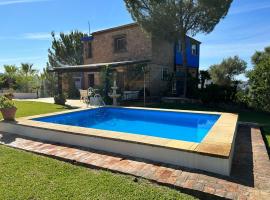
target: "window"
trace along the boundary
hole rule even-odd
[[[169,75],[168,68],[162,68],[162,78],[160,78],[164,81],[167,81],[169,79]]]
[[[177,85],[176,81],[173,81],[172,86],[172,94],[176,94],[177,86]]]
[[[180,40],[178,42],[177,50],[178,52],[182,52],[183,48],[182,50],[182,44]]]
[[[82,85],[81,78],[82,77],[73,77],[74,83],[75,83],[75,87],[78,89],[81,89],[81,85],[82,87],[81,83]]]
[[[114,51],[117,52],[123,52],[127,51],[126,45],[127,46],[126,36],[124,35],[120,36],[118,36],[114,38]]]
[[[198,48],[197,44],[192,44],[191,51],[192,49],[192,55],[198,55]]]
[[[92,43],[90,42],[88,42],[87,53],[87,58],[92,58]]]
[[[89,74],[88,75],[88,87],[94,87],[95,85],[95,77],[93,73]]]

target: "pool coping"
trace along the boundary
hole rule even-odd
[[[63,132],[68,134],[79,135],[101,138],[140,144],[155,146],[170,149],[200,154],[215,157],[221,158],[228,159],[233,149],[233,144],[237,128],[238,114],[219,112],[211,112],[199,111],[185,110],[163,109],[154,108],[134,107],[116,107],[120,108],[136,109],[153,110],[170,112],[174,112],[208,114],[216,114],[221,115],[217,121],[209,131],[201,143],[190,142],[178,140],[161,138],[152,136],[141,135],[137,134],[124,134],[120,132],[105,130],[73,126],[67,125],[55,124],[46,122],[34,121],[35,118],[51,116],[68,113],[76,112],[95,108],[94,107],[90,107],[92,108],[77,109],[46,114],[37,115],[33,116],[18,118],[15,122],[8,122],[11,123],[21,125],[23,126],[39,128],[47,130],[54,130]],[[106,106],[109,107],[115,107],[113,106]]]

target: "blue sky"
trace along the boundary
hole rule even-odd
[[[34,64],[34,68],[41,70],[46,65],[47,59],[47,51],[51,43],[50,31],[61,32],[66,32],[76,29],[84,32],[88,32],[88,21],[90,21],[92,31],[103,29],[132,22],[131,18],[125,7],[123,0],[26,0],[0,0],[0,72],[3,71],[2,65],[7,64],[14,64],[18,65],[22,62],[29,62]],[[270,46],[270,25],[269,21],[270,17],[270,0],[264,0],[257,1],[251,0],[234,0],[229,13],[226,18],[219,23],[213,32],[207,35],[198,35],[194,37],[202,42],[201,49],[200,69],[207,69],[210,65],[218,63],[225,57],[238,55],[249,63],[249,68],[251,68],[250,59],[251,55],[257,50],[261,50],[266,46]]]

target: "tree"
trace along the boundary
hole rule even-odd
[[[200,80],[201,88],[204,88],[205,86],[205,81],[207,80],[211,80],[211,77],[208,71],[206,70],[200,70]]]
[[[59,38],[56,37],[54,32],[51,33],[53,39],[52,44],[52,46],[48,51],[49,54],[48,57],[49,62],[47,64],[50,68],[53,67],[61,67],[61,64],[68,65],[79,65],[83,64],[83,45],[81,41],[81,37],[87,36],[83,33],[78,31],[71,31],[69,34],[61,33]]]
[[[214,84],[225,86],[229,86],[232,85],[233,82],[237,80],[234,78],[238,75],[245,73],[246,67],[247,67],[247,63],[243,60],[238,57],[239,56],[233,56],[235,57],[230,57],[226,59],[225,59],[219,64],[217,64],[210,66],[209,72],[211,76],[211,78]]]
[[[14,65],[5,65],[3,66],[4,70],[4,76],[2,78],[2,84],[3,82],[5,87],[6,85],[8,88],[17,89],[16,79],[17,77],[18,68]]]
[[[49,71],[50,68],[48,66],[45,68],[43,68],[43,71],[40,76],[41,82],[41,95],[42,97],[46,97],[48,95],[52,97],[53,96],[56,94],[56,77],[52,75]]]
[[[260,52],[256,52],[252,57],[252,62],[254,66],[252,70],[247,73],[247,75],[249,79],[250,90],[249,91],[249,101],[250,105],[258,109],[270,112],[270,47],[266,47],[264,51]]]
[[[112,77],[113,74],[111,66],[108,65],[103,67],[102,68],[100,72],[100,78],[101,84],[99,89],[103,98],[106,104],[111,104],[112,100],[109,96],[108,94],[112,85],[113,85],[113,81],[111,77]]]
[[[156,38],[166,40],[175,43],[180,39],[182,42],[182,47],[183,51],[182,55],[183,59],[183,67],[185,68],[184,87],[184,96],[186,96],[187,84],[187,73],[188,75],[187,61],[186,42],[185,44],[187,34],[194,36],[199,33],[211,33],[215,27],[219,22],[222,19],[226,16],[232,2],[232,0],[125,0],[126,6],[132,17],[136,21],[142,26],[142,28],[152,36]]]
[[[81,38],[87,36],[83,33],[78,31],[72,31],[68,34],[62,33],[61,32],[59,38],[56,37],[54,32],[52,32],[52,39],[53,37],[52,46],[48,51],[48,59],[47,68],[49,69],[55,67],[59,67],[67,65],[79,65],[83,64],[83,45],[81,41]],[[73,90],[75,86],[74,87],[75,84],[71,74],[67,74],[65,78],[69,84],[69,90]],[[69,92],[70,94],[72,93],[73,95],[73,92]]]
[[[27,76],[35,74],[37,72],[34,68],[33,70],[33,64],[27,63],[21,63],[21,67],[20,70],[23,75]]]
[[[252,64],[254,65],[258,64],[263,61],[264,61],[265,57],[267,59],[270,55],[270,47],[267,47],[263,50],[265,51],[260,52],[262,51],[256,51],[252,57],[251,60],[252,60]]]
[[[18,89],[19,89],[23,92],[33,92],[33,90],[37,90],[39,87],[39,79],[38,75],[37,70],[33,69],[33,64],[27,63],[22,63],[20,69],[19,67],[18,74],[16,80],[16,81],[18,85]]]

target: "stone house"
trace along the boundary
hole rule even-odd
[[[169,77],[173,74],[180,77],[183,72],[182,62],[181,41],[176,44],[165,41],[154,39],[144,32],[137,23],[134,23],[94,32],[88,37],[82,38],[84,49],[84,65],[81,66],[67,67],[69,71],[77,71],[81,70],[81,75],[74,77],[76,87],[79,89],[86,89],[90,87],[99,87],[101,83],[101,68],[108,65],[113,67],[116,73],[117,85],[121,92],[128,91],[139,91],[143,89],[144,83],[151,96],[162,96],[170,94],[181,94],[181,86],[183,83],[180,78],[173,80]],[[187,36],[186,41],[189,71],[194,78],[198,75],[199,63],[199,56],[200,42]],[[146,70],[145,77],[143,72],[135,69],[144,64]]]

